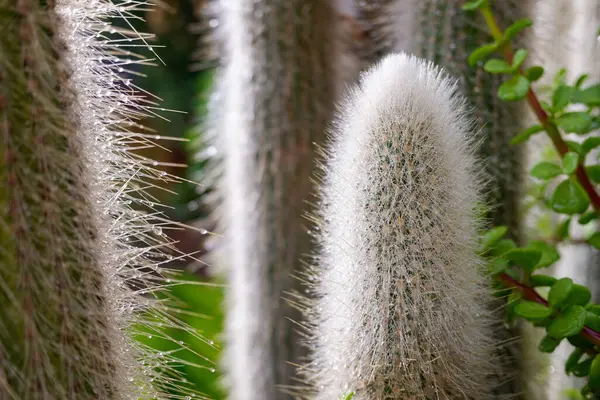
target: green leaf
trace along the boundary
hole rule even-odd
[[[519,75],[512,78],[506,81],[502,84],[498,90],[498,95],[501,100],[509,102],[522,100],[526,96],[530,86],[530,82],[523,76]]]
[[[600,84],[597,84],[576,92],[573,97],[573,101],[577,103],[582,103],[591,106],[600,106]]]
[[[517,248],[517,246],[513,240],[509,239],[503,239],[496,243],[496,244],[493,249],[493,254],[496,256],[501,256],[513,249]]]
[[[528,51],[524,49],[518,49],[513,56],[512,67],[515,71],[522,65],[526,58],[528,54]]]
[[[494,74],[511,73],[513,70],[511,66],[505,61],[501,59],[489,59],[484,65],[484,70],[490,73]]]
[[[565,371],[567,375],[569,375],[574,367],[576,366],[584,353],[583,349],[579,348],[575,348],[571,353],[568,358],[565,364]]]
[[[584,82],[589,76],[589,74],[584,74],[580,76],[579,76],[575,84],[575,87],[579,89]]]
[[[578,182],[573,179],[567,179],[560,183],[553,192],[550,202],[552,209],[557,212],[568,215],[582,213],[588,208],[590,201],[587,194]]]
[[[551,276],[544,275],[540,274],[536,275],[532,275],[530,281],[531,286],[534,287],[551,287],[557,280],[557,279]]]
[[[489,275],[493,276],[504,272],[509,266],[509,265],[508,261],[501,257],[499,257],[490,261],[488,271]]]
[[[506,226],[498,226],[487,231],[482,237],[481,241],[483,246],[487,248],[491,247],[500,241],[504,236],[507,233],[508,229]]]
[[[600,165],[593,165],[586,167],[586,171],[589,178],[592,182],[596,183],[600,183]]]
[[[600,316],[599,316],[588,310],[586,310],[587,314],[586,315],[585,326],[589,328],[598,332],[600,332]]]
[[[574,376],[582,378],[588,375],[591,367],[592,360],[593,359],[589,358],[582,362],[577,364],[573,367],[571,371]]]
[[[539,179],[546,180],[551,179],[562,174],[562,170],[560,166],[556,164],[549,162],[540,162],[533,167],[530,173],[534,177]]]
[[[586,312],[582,306],[574,305],[569,307],[552,322],[547,329],[548,334],[555,339],[561,339],[579,334],[584,327]]]
[[[567,75],[567,71],[565,68],[561,68],[556,74],[554,78],[554,86],[559,87],[557,86],[565,85],[566,75]]]
[[[582,143],[582,151],[583,155],[585,155],[591,151],[599,146],[600,146],[600,137],[596,136],[588,138]]]
[[[534,82],[538,80],[543,76],[544,72],[544,68],[540,66],[533,66],[525,70],[525,75],[527,79],[531,82]]]
[[[504,33],[504,38],[508,41],[510,41],[513,37],[524,29],[531,26],[533,24],[532,23],[531,19],[525,18],[518,20],[507,28]]]
[[[571,216],[558,225],[554,234],[557,240],[561,241],[565,239],[569,236],[569,229],[571,220]]]
[[[543,254],[539,262],[536,264],[535,269],[544,268],[549,266],[553,264],[560,259],[560,255],[556,248],[552,245],[541,241],[533,241],[527,246],[539,251]]]
[[[589,370],[589,380],[588,384],[591,390],[595,392],[600,390],[600,353],[594,357]]]
[[[563,172],[568,175],[574,172],[576,169],[578,165],[579,160],[579,156],[577,153],[573,152],[568,152],[563,156],[562,160],[563,168]]]
[[[355,394],[354,392],[350,392],[350,393],[343,395],[340,398],[340,400],[352,400],[354,398]]]
[[[547,353],[552,353],[560,343],[561,341],[562,340],[557,340],[547,335],[540,341],[538,348],[540,352]]]
[[[542,125],[535,125],[528,128],[524,131],[515,137],[511,139],[510,144],[514,145],[522,143],[526,141],[532,136],[537,133],[542,132],[545,130]]]
[[[505,320],[506,324],[510,324],[514,321],[516,314],[516,307],[520,304],[521,296],[519,292],[513,290],[509,295],[507,301],[505,309]]]
[[[568,86],[564,85],[560,85],[553,94],[552,101],[552,108],[554,112],[560,111],[566,107],[570,102],[574,93],[575,93],[575,88]]]
[[[573,346],[585,349],[593,349],[594,345],[592,344],[586,339],[578,335],[576,336],[572,336],[567,338],[570,344],[574,345]]]
[[[588,244],[589,244],[597,249],[600,249],[600,232],[596,232],[587,240]]]
[[[580,224],[584,225],[590,222],[599,218],[598,212],[594,210],[590,210],[581,215],[581,216],[578,220],[579,224]]]
[[[548,295],[548,301],[549,305],[553,308],[559,308],[566,301],[570,294],[573,285],[573,281],[569,278],[561,278],[555,282],[552,286],[550,291]]]
[[[585,307],[587,311],[588,311],[600,316],[600,305],[592,303],[590,303]]]
[[[535,267],[541,259],[542,255],[542,251],[532,248],[518,248],[511,250],[504,255],[505,258],[517,265],[521,266],[525,271],[529,272],[533,271]]]
[[[589,132],[592,126],[592,116],[585,112],[569,112],[561,115],[556,121],[557,125],[567,133],[574,133],[581,134]]]
[[[584,306],[588,304],[591,299],[591,294],[590,290],[586,287],[582,285],[577,284],[573,284],[572,288],[567,300],[566,299],[566,304],[573,305],[577,305]]]
[[[470,1],[466,3],[462,6],[462,10],[467,11],[471,11],[476,10],[484,4],[485,0],[478,0],[474,1]]]
[[[469,56],[467,60],[469,65],[473,67],[480,61],[497,50],[498,44],[494,43],[490,43],[479,47],[472,52]]]
[[[524,301],[515,306],[515,312],[517,315],[530,321],[539,321],[551,316],[552,310],[544,305],[534,302],[528,301]]]
[[[566,144],[568,149],[579,154],[582,154],[582,145],[579,143],[573,141],[569,141],[565,140],[565,144]]]

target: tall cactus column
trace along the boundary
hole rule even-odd
[[[411,56],[397,54],[385,58],[362,76],[359,86],[351,92],[338,117],[324,165],[320,205],[316,218],[321,222],[318,235],[320,250],[313,271],[312,288],[317,295],[311,309],[313,358],[305,374],[313,389],[305,398],[322,400],[339,399],[353,391],[355,400],[404,399],[489,399],[495,383],[490,377],[495,373],[489,315],[485,308],[489,298],[476,249],[478,177],[469,126],[463,101],[455,92],[456,87],[433,65]]]
[[[73,97],[69,91],[68,76],[63,56],[64,48],[58,41],[58,17],[52,1],[46,7],[36,0],[26,1],[0,0],[0,13],[3,29],[0,40],[0,193],[0,304],[0,392],[10,398],[34,399],[98,398],[109,399],[124,398],[123,371],[113,343],[116,332],[109,321],[110,311],[103,288],[106,283],[99,260],[96,229],[89,187],[84,179],[87,173],[75,121],[68,112]]]
[[[485,28],[485,24],[478,13],[468,13],[462,10],[463,0],[428,0],[421,3],[420,18],[421,22],[415,46],[415,53],[432,61],[444,68],[452,76],[459,79],[460,92],[466,97],[476,122],[481,143],[478,153],[484,167],[487,180],[485,190],[485,204],[489,206],[488,219],[493,226],[508,225],[510,234],[517,241],[523,241],[520,207],[524,169],[524,148],[510,145],[510,140],[524,128],[523,114],[518,105],[502,102],[497,95],[497,91],[505,77],[490,74],[482,69],[469,66],[467,60],[470,53],[478,47],[492,40]],[[515,379],[509,379],[502,387],[498,388],[499,393],[515,395],[522,390],[518,374],[519,368],[514,340],[515,334],[499,325],[495,334],[507,344],[500,351],[498,363],[503,365],[515,375]],[[494,11],[503,27],[507,27],[520,18],[526,17],[526,2],[516,2],[512,0],[494,1]],[[498,314],[502,315],[503,309],[496,304],[491,307],[497,309]]]
[[[269,400],[286,398],[285,389],[298,383],[291,378],[301,353],[300,338],[296,333],[298,317],[284,299],[286,293],[299,284],[295,278],[303,269],[302,258],[311,251],[309,222],[305,217],[313,187],[311,182],[315,145],[323,142],[324,132],[331,117],[336,86],[331,64],[335,59],[332,43],[334,17],[330,6],[326,0],[269,0],[253,1],[235,0],[222,3],[219,31],[224,40],[225,60],[219,83],[217,121],[215,144],[219,154],[217,196],[223,200],[220,213],[224,251],[214,264],[226,267],[228,276],[225,372],[232,400]]]
[[[481,128],[480,137],[482,141],[479,153],[483,160],[489,181],[487,187],[487,202],[491,207],[489,216],[493,225],[507,225],[512,235],[519,239],[521,228],[519,211],[520,207],[519,201],[521,193],[523,155],[519,147],[509,145],[509,141],[523,128],[518,122],[521,112],[517,105],[504,102],[498,99],[497,90],[505,77],[490,74],[482,69],[469,66],[467,62],[468,55],[476,48],[492,40],[485,28],[485,24],[477,13],[467,13],[461,9],[464,0],[429,0],[422,2],[420,31],[418,37],[420,41],[415,48],[415,53],[434,62],[444,68],[450,75],[459,79],[460,90],[467,99],[473,110],[477,125]],[[503,27],[507,27],[520,18],[526,17],[525,4],[512,0],[494,1],[494,11]]]

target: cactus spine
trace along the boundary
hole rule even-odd
[[[333,399],[354,390],[356,400],[425,398],[456,399],[488,399],[493,385],[488,378],[493,371],[485,282],[475,250],[477,223],[473,213],[478,198],[476,166],[463,101],[455,93],[455,86],[432,65],[411,56],[401,54],[388,56],[362,76],[360,86],[351,91],[338,117],[325,163],[318,219],[322,222],[318,234],[320,253],[313,271],[314,287],[317,299],[311,308],[313,360],[306,373],[316,392],[306,398]]]
[[[147,4],[143,1],[128,0],[115,4],[107,0],[76,1],[0,0],[0,175],[0,241],[0,392],[3,399],[143,399],[167,397],[151,384],[151,380],[177,386],[176,375],[160,375],[159,370],[168,369],[169,356],[150,355],[126,333],[141,325],[147,332],[154,332],[165,311],[161,305],[141,296],[160,289],[160,270],[157,265],[165,258],[155,250],[165,246],[144,212],[133,210],[129,205],[144,182],[161,175],[154,168],[143,166],[147,161],[130,153],[130,144],[145,146],[150,143],[143,134],[135,134],[124,129],[151,110],[137,102],[132,82],[120,76],[125,65],[134,63],[129,53],[118,46],[125,40],[145,42],[144,36],[113,27],[109,18],[128,15]],[[148,310],[157,318],[149,320],[140,315]],[[177,321],[164,319],[164,324],[177,325]]]
[[[215,141],[219,160],[217,194],[222,200],[220,219],[225,241],[223,254],[212,264],[226,268],[228,278],[225,365],[231,400],[268,400],[286,398],[284,391],[294,384],[292,363],[297,362],[301,354],[296,325],[291,320],[299,321],[297,316],[282,298],[297,285],[294,278],[303,270],[302,256],[310,252],[311,243],[307,228],[311,224],[304,217],[309,196],[313,191],[311,176],[313,172],[314,143],[321,143],[326,125],[330,119],[336,85],[331,70],[333,25],[334,17],[331,6],[325,0],[266,0],[249,2],[239,0],[221,3],[219,32],[224,40],[224,66],[220,80]]]

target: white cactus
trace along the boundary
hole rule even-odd
[[[474,217],[479,183],[470,128],[462,98],[457,96],[454,83],[431,64],[403,53],[386,57],[363,75],[359,86],[350,92],[337,118],[323,171],[320,207],[316,219],[320,221],[318,236],[320,252],[312,272],[312,289],[317,298],[308,310],[313,323],[311,340],[312,358],[304,373],[313,391],[306,398],[329,400],[354,391],[356,400],[395,399],[490,399],[494,386],[493,345],[487,304],[490,300],[480,262],[475,252],[477,221]]]

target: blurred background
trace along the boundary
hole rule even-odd
[[[172,230],[166,233],[181,251],[187,254],[194,253],[194,259],[174,260],[168,267],[183,271],[183,277],[192,284],[176,284],[171,289],[171,295],[180,302],[185,310],[183,317],[190,326],[198,331],[204,340],[179,330],[165,328],[163,335],[140,335],[137,339],[162,352],[173,350],[177,342],[185,343],[185,354],[179,354],[183,361],[178,368],[184,379],[199,392],[212,399],[226,398],[218,383],[219,377],[217,365],[221,345],[219,341],[223,318],[221,308],[223,293],[222,284],[214,280],[204,262],[211,236],[208,232],[215,228],[202,201],[211,188],[193,182],[203,183],[206,156],[210,156],[210,149],[203,148],[203,124],[212,84],[214,65],[208,62],[205,32],[211,22],[204,17],[203,24],[198,21],[207,0],[160,0],[156,9],[140,13],[140,19],[133,23],[138,31],[156,35],[152,43],[164,64],[156,61],[154,66],[139,66],[131,77],[141,87],[161,99],[160,107],[179,112],[161,112],[161,118],[147,118],[142,123],[156,135],[172,137],[178,140],[162,140],[145,155],[168,166],[164,170],[185,180],[152,193],[166,206],[164,211],[171,220],[191,226],[195,229]],[[168,337],[173,340],[161,340],[160,336]],[[207,285],[197,285],[204,281]]]

